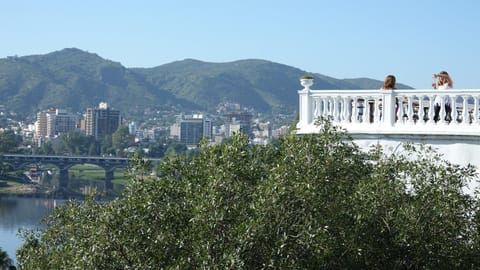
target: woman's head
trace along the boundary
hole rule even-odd
[[[435,74],[433,74],[432,79],[432,87],[435,89],[440,89],[453,88],[453,82],[449,74],[445,71],[440,71],[439,73]]]
[[[384,83],[382,88],[385,89],[396,89],[395,83],[396,85],[396,80],[395,76],[391,75],[388,75],[385,79]]]
[[[450,75],[445,71],[440,71],[439,73],[440,75],[444,75],[445,76],[440,76],[438,82],[439,85],[444,85],[442,84],[448,83],[447,77]]]

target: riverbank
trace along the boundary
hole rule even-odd
[[[123,169],[116,169],[114,172],[114,177],[112,181],[112,189],[105,190],[105,170],[97,166],[86,164],[84,165],[76,165],[69,168],[68,185],[59,189],[59,180],[54,168],[42,167],[37,168],[40,178],[35,181],[28,177],[28,172],[23,172],[15,171],[9,172],[1,176],[0,181],[0,195],[4,194],[11,195],[34,197],[75,198],[83,198],[87,194],[94,192],[96,197],[104,197],[113,198],[118,196],[123,190],[127,184],[128,180]]]
[[[7,181],[3,180],[4,181],[0,181],[0,194],[24,195],[40,195],[42,194],[47,195],[51,193],[52,192],[48,189],[43,187],[37,184],[31,183],[20,183],[11,181]]]
[[[61,190],[57,190],[34,183],[21,183],[9,181],[0,180],[0,196],[10,196],[40,198],[65,199],[81,199],[85,198],[85,194],[80,192],[66,189]],[[101,199],[112,199],[117,198],[119,194],[110,190],[109,192],[96,192],[94,197]]]

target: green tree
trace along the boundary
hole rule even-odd
[[[95,156],[100,154],[100,150],[99,150],[100,148],[98,143],[96,142],[92,142],[89,147],[88,151],[88,155],[91,156]]]
[[[55,155],[63,155],[71,153],[67,148],[66,144],[62,141],[64,140],[58,140],[60,141],[56,141],[52,142],[51,146]]]
[[[187,151],[187,149],[186,145],[178,141],[173,140],[169,141],[166,147],[165,154],[163,155],[171,157],[176,155],[181,154]]]
[[[474,167],[462,167],[443,161],[439,155],[430,149],[407,144],[401,152],[388,156],[383,155],[381,149],[375,148],[365,154],[353,143],[345,132],[325,121],[320,123],[321,129],[319,134],[296,136],[292,134],[274,144],[263,146],[251,145],[247,136],[237,135],[228,143],[209,147],[204,141],[194,155],[181,154],[165,157],[160,169],[160,177],[150,176],[150,163],[134,153],[128,173],[132,181],[119,198],[107,203],[97,203],[91,198],[82,203],[70,201],[45,219],[45,229],[23,232],[24,243],[17,253],[18,265],[23,269],[249,269],[480,269],[480,230],[479,199],[462,191],[469,182],[477,177]]]
[[[116,152],[120,154],[120,156],[124,156],[124,149],[129,146],[130,138],[131,137],[129,133],[128,127],[123,125],[120,125],[118,129],[112,134],[112,147],[115,148]]]
[[[20,145],[21,141],[21,137],[20,136],[15,134],[13,130],[6,130],[2,132],[0,132],[0,153],[10,153],[14,152],[16,148]]]
[[[296,113],[292,122],[290,126],[289,127],[288,132],[289,134],[293,134],[296,129],[297,129],[297,125],[299,121],[299,115],[300,114]]]
[[[8,256],[7,252],[2,250],[0,246],[0,270],[16,269],[15,268],[13,265],[13,262],[11,258]]]
[[[100,144],[101,146],[101,153],[102,155],[106,155],[115,154],[115,150],[112,146],[112,136],[108,135],[107,135],[103,138],[102,139]]]
[[[91,145],[95,145],[95,140],[93,136],[87,136],[82,133],[74,131],[69,131],[69,132],[62,134],[61,137],[64,146],[68,153],[72,154],[73,155],[83,155],[88,154],[89,151],[91,147]]]
[[[471,218],[479,213],[478,199],[465,193],[465,188],[472,180],[477,178],[476,170],[472,166],[460,167],[443,160],[441,156],[430,148],[423,146],[407,145],[404,150],[390,156],[378,159],[370,180],[359,184],[353,198],[354,204],[352,208],[355,218],[353,235],[355,235],[354,243],[359,251],[357,255],[359,262],[369,268],[434,269],[471,269],[479,267],[480,261],[476,254],[478,250],[478,223]]]
[[[55,153],[53,146],[53,144],[49,141],[45,141],[47,142],[43,142],[41,146],[35,149],[35,151],[37,154],[46,155],[51,155]]]

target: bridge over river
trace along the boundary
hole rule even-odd
[[[12,168],[17,170],[20,169],[25,168],[29,165],[34,164],[53,164],[59,168],[59,176],[60,188],[66,188],[68,181],[68,169],[73,166],[79,164],[91,164],[99,166],[105,170],[105,185],[106,189],[110,189],[113,187],[112,182],[114,175],[114,170],[117,168],[126,168],[130,162],[128,158],[111,157],[89,156],[61,156],[39,155],[6,154],[4,155],[0,155],[0,161],[9,164]],[[158,159],[149,159],[152,160],[160,160]]]

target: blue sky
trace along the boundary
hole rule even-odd
[[[97,54],[104,58],[119,62],[127,67],[152,67],[187,58],[191,58],[209,62],[228,62],[243,59],[263,59],[296,67],[308,72],[319,73],[336,78],[352,78],[365,77],[381,80],[388,74],[396,75],[397,81],[421,89],[430,87],[432,74],[446,69],[454,79],[454,88],[480,88],[480,34],[480,1],[474,0],[443,1],[417,0],[388,1],[306,0],[177,0],[173,1],[151,0],[42,0],[1,1],[0,8],[0,58],[15,55],[43,54],[67,48],[74,47]]]

